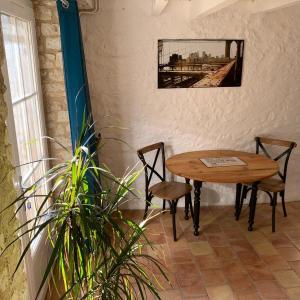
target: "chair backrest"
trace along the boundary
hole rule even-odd
[[[265,137],[257,137],[255,138],[256,144],[256,154],[260,154],[260,150],[261,151],[268,157],[274,160],[275,161],[283,160],[283,171],[279,170],[278,175],[284,183],[285,182],[286,182],[287,173],[287,169],[290,156],[292,151],[297,145],[295,142]],[[285,150],[274,158],[269,153],[264,145],[266,145],[277,146],[286,148]]]
[[[138,150],[137,153],[139,157],[143,164],[145,173],[145,178],[146,196],[150,195],[149,194],[149,186],[155,175],[162,181],[165,181],[166,177],[165,168],[165,158],[164,143],[162,142],[157,142],[159,143],[152,144]],[[153,160],[152,163],[146,161],[145,154],[154,151],[154,155],[155,155]],[[161,154],[162,164],[162,174],[159,173],[156,168],[157,167],[158,159]]]

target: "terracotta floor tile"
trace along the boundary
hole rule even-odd
[[[166,238],[164,233],[147,233],[146,236],[148,239],[148,240],[154,244],[165,244],[166,242]]]
[[[272,234],[269,239],[271,243],[272,243],[275,248],[282,247],[293,247],[293,245],[290,239],[288,239],[286,235],[284,233],[280,232],[278,233]]]
[[[157,288],[160,292],[162,291],[169,290],[173,290],[178,288],[177,280],[174,274],[169,274],[171,273],[167,274],[168,280],[161,274],[156,274],[152,276],[152,281]]]
[[[252,282],[251,277],[247,274],[236,274],[233,276],[228,276],[229,281],[228,282],[228,283],[231,287],[233,291],[240,293],[246,293],[255,292],[255,288]]]
[[[274,273],[274,277],[275,275],[276,279],[282,287],[287,288],[296,287],[300,286],[300,279],[296,273],[292,270],[284,270],[282,271],[275,271]]]
[[[162,224],[160,223],[162,222],[152,222],[148,224],[150,225],[146,227],[146,234],[160,233],[164,233],[164,229]]]
[[[194,229],[193,228],[193,223],[191,218],[188,220],[179,220],[177,221],[177,225],[181,227],[179,228],[181,228],[183,232],[190,230]]]
[[[253,251],[246,251],[244,252],[240,252],[239,251],[238,256],[243,264],[248,265],[258,264],[261,263],[261,260],[259,256]]]
[[[228,285],[222,285],[218,286],[214,286],[208,287],[206,289],[210,300],[232,300],[235,298],[232,290],[230,286]]]
[[[296,261],[289,262],[290,267],[300,276],[300,260]]]
[[[280,287],[276,281],[255,281],[254,284],[259,294],[265,299],[279,299],[286,298],[286,295],[281,287]]]
[[[199,232],[201,233],[197,236],[194,235],[194,231],[192,227],[190,228],[192,229],[188,230],[186,229],[183,234],[185,239],[187,242],[191,242],[206,241],[207,239],[205,235],[202,231]]]
[[[287,294],[290,300],[299,300],[300,298],[300,287],[294,287],[296,288],[291,288],[287,289]]]
[[[221,224],[220,228],[221,227],[224,233],[224,230],[228,230],[231,231],[232,229],[235,230],[240,230],[239,225],[238,227],[239,223],[235,220],[234,214],[233,212],[229,212],[228,215],[225,214],[218,216],[217,221],[217,223]]]
[[[170,256],[173,264],[174,263],[181,263],[192,262],[193,260],[193,255],[190,249],[176,249],[174,246],[172,250],[170,250]]]
[[[293,240],[292,242],[295,248],[296,247],[299,251],[300,249],[300,240]]]
[[[256,251],[258,255],[277,255],[279,254],[277,250],[272,244],[273,243],[267,242],[260,242],[262,243],[257,243],[253,244],[253,247],[255,251]]]
[[[200,256],[195,256],[195,262],[198,266],[200,270],[213,269],[219,268],[223,265],[222,264],[219,258],[214,255],[202,255]]]
[[[184,279],[191,277],[196,277],[197,275],[200,280],[200,275],[197,268],[196,264],[192,263],[183,263],[181,264],[173,264],[171,267],[171,269],[179,280]]]
[[[172,242],[173,240],[173,229],[172,225],[168,226],[166,226],[164,225],[165,234],[166,238],[171,240]],[[183,231],[181,228],[182,227],[177,226],[176,229],[176,233],[178,241],[180,241],[181,238],[184,238]]]
[[[198,255],[210,255],[214,254],[213,248],[210,245],[207,241],[198,241],[200,242],[195,242],[189,243],[190,248],[193,254],[193,255],[197,256]]]
[[[246,231],[244,234],[251,245],[252,244],[263,242],[265,242],[267,241],[267,237],[262,233],[257,231],[251,231],[253,232]]]
[[[286,230],[285,233],[289,239],[290,238],[292,240],[300,240],[300,234],[299,230],[298,230],[292,229],[294,230]]]
[[[226,278],[223,273],[221,269],[210,269],[208,270],[203,270],[200,272],[202,280],[205,286],[214,285],[221,285],[227,282]]]
[[[208,296],[206,295],[204,296],[190,297],[185,297],[181,299],[188,300],[210,300]]]
[[[247,271],[243,265],[239,263],[239,261],[235,260],[237,261],[228,261],[223,263],[222,269],[224,274],[230,281],[239,280],[244,276],[247,275]]]
[[[190,297],[204,296],[208,294],[207,293],[201,280],[199,277],[191,277],[187,278],[180,278],[182,279],[178,280],[178,284],[180,288],[182,293],[183,299]]]
[[[224,213],[229,212],[233,211],[232,210],[232,207],[220,206],[210,206],[206,208],[215,216],[224,216]]]
[[[220,227],[219,224],[215,224],[209,223],[205,225],[204,225],[202,229],[202,232],[207,235],[212,234],[218,234],[222,232]]]
[[[252,251],[253,251],[253,248],[250,243],[246,240],[233,240],[235,241],[230,241],[230,244],[232,248],[235,252]]]
[[[246,267],[248,272],[248,273],[252,279],[256,281],[259,280],[275,280],[274,276],[272,274],[265,264],[259,264],[261,265],[256,265],[248,266]]]
[[[237,297],[238,300],[261,300],[261,297],[257,294],[259,293],[253,292],[248,293],[242,292],[240,293],[236,293]]]
[[[182,299],[181,295],[180,290],[170,290],[168,291],[162,291],[160,294],[161,299],[164,300],[182,300]]]
[[[233,252],[231,247],[213,247],[214,251],[215,251],[216,255],[220,260],[224,261],[228,260],[232,260],[232,259],[236,258],[236,256],[234,252]]]
[[[300,251],[294,247],[280,247],[282,248],[278,248],[278,251],[283,258],[288,261],[293,261],[300,260]]]
[[[245,237],[242,231],[237,228],[224,228],[223,230],[225,234],[226,237],[231,240],[241,240],[245,239]]]
[[[271,271],[282,270],[289,269],[291,268],[287,261],[283,259],[280,255],[268,255],[264,256],[261,256],[262,260],[266,263],[267,268]],[[300,261],[299,262],[300,264]]]
[[[224,233],[219,233],[217,234],[210,234],[206,235],[207,241],[209,242],[210,246],[215,247],[221,247],[228,246],[229,244],[229,242],[224,235]]]
[[[183,234],[181,236],[177,235],[177,241],[175,242],[174,243],[173,236],[166,236],[166,241],[169,246],[171,252],[173,248],[180,249],[188,249],[189,247],[189,246],[188,242]]]
[[[161,245],[156,245],[151,247],[149,246],[146,247],[148,253],[157,258],[165,258],[170,257],[170,253],[169,248],[167,244],[159,244]]]

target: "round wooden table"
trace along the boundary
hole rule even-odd
[[[252,190],[250,202],[249,225],[248,230],[252,232],[254,221],[257,196],[257,185],[261,180],[275,175],[279,170],[278,163],[265,156],[245,152],[229,150],[209,150],[205,151],[197,151],[184,153],[175,155],[166,160],[166,166],[169,171],[174,174],[185,178],[194,181],[194,234],[199,236],[200,199],[202,183],[204,182],[223,183],[237,183],[235,210],[237,210],[240,202],[242,185],[244,183],[252,183]],[[245,165],[218,167],[207,167],[200,159],[213,158],[225,158],[238,157]]]

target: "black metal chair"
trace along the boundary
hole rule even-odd
[[[287,215],[285,204],[285,185],[287,177],[287,171],[289,159],[292,151],[297,145],[295,142],[276,139],[264,137],[255,137],[256,145],[256,154],[260,154],[262,153],[275,161],[279,161],[284,159],[283,164],[283,171],[280,170],[275,176],[263,180],[257,185],[258,189],[267,193],[270,198],[270,204],[272,207],[272,232],[275,232],[275,210],[277,203],[277,194],[279,193],[281,197],[284,217],[288,216]],[[244,201],[246,198],[248,193],[252,188],[250,183],[243,185],[241,198],[236,208],[236,219],[239,219]],[[265,146],[266,145],[277,146],[287,148],[282,152],[274,158],[270,155]]]
[[[174,182],[166,182],[165,158],[164,143],[160,142],[145,147],[137,151],[138,155],[144,166],[145,176],[145,188],[146,202],[144,216],[144,220],[147,216],[147,213],[153,197],[157,197],[163,200],[163,210],[165,210],[166,202],[167,200],[170,205],[170,213],[172,214],[173,236],[175,241],[177,240],[176,235],[176,219],[175,217],[177,209],[177,205],[178,201],[181,197],[185,196],[185,219],[188,219],[189,207],[190,205],[191,214],[193,218],[193,212],[191,196],[191,192],[192,188],[189,183],[189,179],[186,179],[186,183]],[[156,151],[152,164],[150,164],[146,161],[145,154],[153,151]],[[159,156],[161,154],[162,162],[162,175],[156,169]],[[155,175],[161,181],[153,185],[150,185]]]

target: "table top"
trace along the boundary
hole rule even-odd
[[[166,160],[166,166],[169,171],[174,174],[182,177],[194,180],[206,182],[225,183],[249,183],[259,181],[265,178],[271,177],[277,173],[279,169],[279,164],[266,156],[245,152],[229,150],[207,150],[205,151],[200,151],[188,152],[175,155]],[[208,167],[199,159],[208,158],[213,158],[218,157],[222,158],[229,157],[237,157],[247,164],[240,166],[212,167]]]

